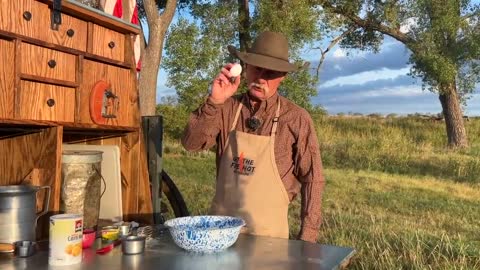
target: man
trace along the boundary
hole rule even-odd
[[[288,61],[288,41],[282,34],[273,32],[263,32],[257,38],[249,52],[240,52],[230,45],[228,51],[245,63],[248,92],[233,96],[240,84],[240,77],[232,78],[229,71],[233,64],[227,64],[213,81],[210,95],[205,103],[191,115],[182,143],[187,150],[194,151],[208,149],[217,143],[217,170],[216,193],[211,206],[211,213],[217,215],[241,216],[246,222],[244,232],[256,235],[289,238],[288,217],[288,205],[300,191],[302,196],[301,217],[301,228],[299,239],[311,242],[316,241],[321,221],[321,201],[324,184],[319,147],[312,119],[306,111],[277,93],[279,86],[288,72],[296,71],[297,67]]]

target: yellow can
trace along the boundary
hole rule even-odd
[[[79,214],[62,214],[58,215],[50,216],[49,245],[49,265],[70,265],[80,263],[82,259],[82,248],[83,226],[83,216]]]

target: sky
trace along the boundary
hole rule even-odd
[[[329,114],[348,113],[358,113],[367,114],[374,113],[387,114],[392,113],[403,115],[415,113],[436,114],[441,112],[441,106],[437,95],[426,90],[422,90],[420,79],[409,76],[410,66],[408,62],[410,53],[403,44],[391,38],[386,37],[378,53],[355,51],[350,50],[349,53],[337,46],[327,54],[320,73],[320,82],[317,88],[317,95],[311,99],[312,104],[318,104],[324,107]],[[464,113],[469,116],[480,115],[480,85],[477,85],[474,93],[464,108]],[[164,70],[160,70],[157,85],[157,102],[165,95],[175,95],[175,90],[167,87],[166,82],[167,75]],[[310,67],[315,70],[321,54],[318,50],[310,50],[306,49],[301,58],[311,63]],[[328,45],[324,44],[323,49]]]

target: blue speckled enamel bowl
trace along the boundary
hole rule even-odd
[[[178,246],[186,250],[196,252],[205,252],[207,253],[220,251],[229,247],[235,243],[237,239],[241,229],[245,224],[244,220],[240,218],[227,216],[190,216],[188,217],[184,217],[172,219],[165,222],[165,226],[168,227],[174,241]]]

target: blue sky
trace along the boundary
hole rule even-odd
[[[402,114],[417,113],[441,113],[440,103],[436,94],[421,89],[421,81],[408,75],[410,68],[408,64],[409,52],[403,44],[391,38],[386,37],[379,53],[375,54],[370,52],[350,51],[348,53],[337,46],[328,53],[321,70],[321,81],[317,88],[319,94],[312,98],[312,103],[322,105],[331,114],[357,112],[365,114],[374,113],[386,114],[391,113]],[[476,90],[464,109],[466,115],[480,115],[480,85],[477,85]],[[163,96],[176,94],[174,90],[165,86],[167,74],[162,69],[159,73],[157,87],[157,102]],[[316,68],[320,55],[319,50],[306,50],[302,56],[304,60],[312,62],[310,68]]]

